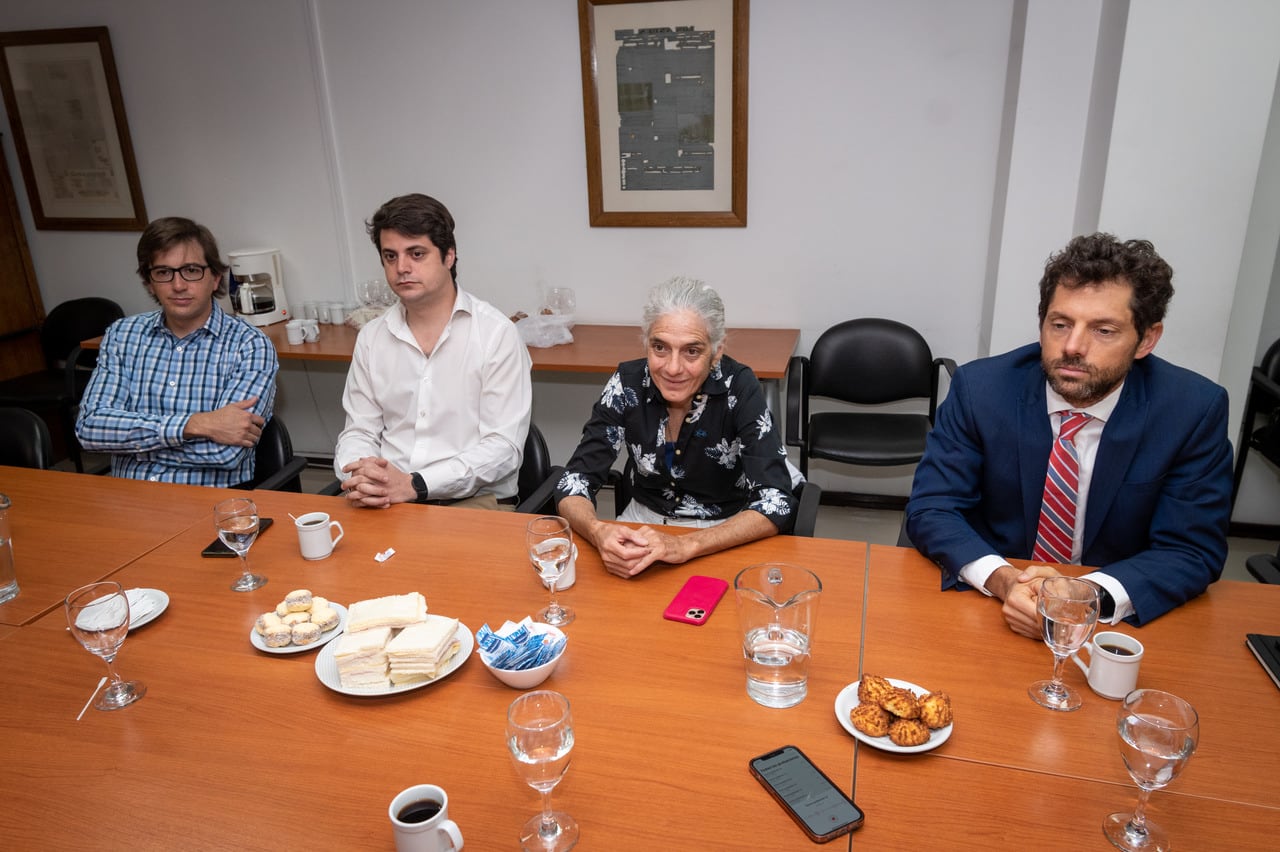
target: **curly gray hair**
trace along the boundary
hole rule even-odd
[[[726,335],[724,305],[718,293],[703,281],[683,276],[676,276],[650,289],[643,315],[643,336],[646,343],[654,324],[662,317],[673,312],[685,310],[692,311],[703,319],[708,334],[710,347],[713,351],[723,344]]]

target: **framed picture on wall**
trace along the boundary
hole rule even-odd
[[[746,226],[747,217],[747,93],[749,0],[578,0],[590,225],[599,226],[687,227],[692,226]]]
[[[141,231],[148,224],[107,27],[0,32],[0,84],[36,228],[51,230],[106,230]]]

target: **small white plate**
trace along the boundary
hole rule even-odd
[[[857,693],[860,682],[856,682],[843,688],[835,700],[835,714],[841,725],[855,738],[868,745],[887,751],[899,753],[917,753],[931,750],[943,744],[952,735],[953,723],[932,732],[929,741],[917,746],[900,746],[892,742],[888,736],[880,737],[872,737],[858,730],[850,720],[850,712],[861,703]],[[918,697],[927,693],[925,689],[913,683],[893,678],[886,678],[893,686],[909,689]]]
[[[166,610],[169,603],[169,596],[164,592],[156,589],[144,588],[126,590],[126,596],[130,592],[138,593],[151,601],[153,605],[148,613],[135,617],[131,613],[130,622],[130,630],[143,626],[151,622]]]
[[[322,632],[319,638],[314,642],[304,645],[291,645],[280,647],[269,647],[261,636],[252,628],[249,634],[251,644],[259,650],[273,654],[292,654],[316,650],[341,634],[347,619],[347,609],[343,606],[330,601],[329,606],[335,610],[339,616],[339,623],[334,627]]]
[[[317,676],[324,685],[332,690],[348,695],[360,697],[380,697],[414,690],[437,683],[458,669],[471,654],[475,646],[473,633],[460,621],[454,637],[459,643],[459,649],[445,664],[438,675],[433,679],[398,685],[391,685],[384,689],[371,691],[356,690],[345,688],[341,682],[334,654],[335,645],[327,644],[316,657],[315,668]]]

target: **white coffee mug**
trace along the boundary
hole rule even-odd
[[[317,303],[314,301],[307,301],[303,303],[303,318],[308,319],[318,319],[318,312]]]
[[[1138,640],[1126,634],[1110,631],[1096,633],[1072,658],[1086,675],[1090,688],[1103,697],[1117,700],[1122,699],[1136,688],[1141,660],[1144,654],[1144,647]],[[1089,663],[1082,662],[1079,654],[1088,651]]]
[[[576,581],[576,558],[578,554],[576,543],[572,547],[571,556],[564,570],[557,579],[556,586],[557,591],[561,591],[573,586]],[[537,566],[533,566],[531,561],[531,565],[539,576],[545,588],[550,588],[550,580],[542,575]]]
[[[388,813],[394,832],[397,852],[450,852],[463,849],[463,839],[457,824],[448,818],[448,798],[444,790],[436,785],[420,784],[401,791],[391,802]]]
[[[339,522],[330,520],[330,516],[323,512],[313,512],[296,517],[295,524],[297,529],[301,553],[304,558],[310,560],[319,560],[327,558],[344,535],[343,528]],[[332,531],[336,527],[338,535],[333,538]]]
[[[325,302],[317,302],[318,320],[320,324],[329,324],[332,322],[329,311],[329,303]]]
[[[303,326],[305,334],[304,338],[306,342],[316,342],[319,337],[319,320],[314,318],[310,318],[303,321]]]
[[[305,323],[301,320],[293,320],[286,323],[286,333],[289,344],[300,344],[304,342],[306,336]]]

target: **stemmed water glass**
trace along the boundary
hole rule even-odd
[[[70,631],[86,650],[103,658],[107,666],[110,683],[93,704],[95,708],[106,711],[120,709],[146,695],[146,686],[138,681],[123,681],[115,669],[114,660],[128,633],[130,622],[128,597],[118,582],[104,581],[83,586],[70,593],[65,600],[65,610]]]
[[[1087,641],[1097,622],[1100,604],[1097,589],[1093,584],[1073,577],[1055,576],[1044,579],[1038,595],[1037,609],[1042,621],[1044,640],[1054,654],[1053,678],[1033,683],[1027,691],[1036,703],[1053,710],[1068,711],[1078,709],[1082,702],[1080,694],[1062,682],[1062,671],[1066,659]]]
[[[572,849],[579,839],[579,826],[573,818],[564,812],[554,812],[551,807],[551,792],[561,779],[569,765],[574,738],[569,701],[556,691],[541,690],[525,693],[513,701],[508,712],[506,731],[507,744],[517,771],[526,783],[541,793],[543,811],[526,822],[521,831],[522,849],[555,852]]]
[[[558,604],[556,594],[557,585],[571,558],[573,549],[570,525],[564,518],[557,516],[542,516],[528,522],[526,537],[529,554],[533,565],[550,588],[550,604],[536,614],[538,620],[557,627],[570,624],[576,615],[572,609]]]
[[[250,591],[267,584],[267,579],[250,571],[247,555],[259,532],[260,522],[256,504],[248,498],[231,498],[218,503],[214,510],[214,521],[218,536],[227,547],[237,554],[240,560],[243,573],[230,587],[233,591]]]
[[[1103,829],[1108,840],[1116,847],[1131,852],[1158,852],[1169,849],[1167,832],[1145,818],[1145,809],[1152,790],[1162,788],[1180,773],[1197,747],[1199,734],[1198,715],[1188,702],[1169,693],[1151,689],[1138,689],[1128,694],[1119,710],[1117,724],[1120,741],[1120,751],[1128,772],[1140,789],[1137,805],[1133,813],[1112,813],[1104,820]]]

